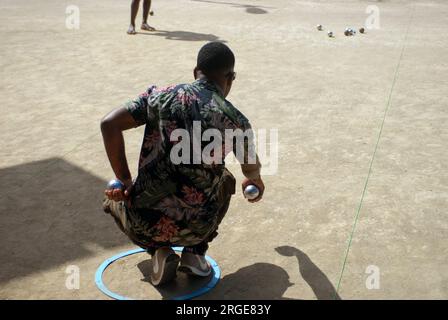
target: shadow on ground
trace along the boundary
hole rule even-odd
[[[216,1],[208,0],[190,0],[192,1],[199,2],[203,2],[217,4],[221,4],[233,6],[233,7],[244,8],[247,13],[254,14],[265,14],[269,12],[264,8],[270,8],[272,7],[267,7],[254,5],[250,5],[237,3],[231,2]]]
[[[299,267],[299,271],[302,277],[311,288],[313,291],[317,299],[322,300],[327,300],[332,299],[339,300],[341,299],[331,282],[328,278],[311,260],[305,253],[298,249],[290,246],[282,246],[276,248],[276,251],[283,256],[294,257],[297,259]]]
[[[0,283],[67,263],[76,259],[92,255],[94,250],[121,246],[129,243],[126,237],[118,230],[110,217],[103,213],[101,207],[102,194],[106,182],[75,166],[58,157],[8,168],[0,169],[0,199],[2,206],[0,218],[0,243],[1,252]]]
[[[290,283],[290,278],[287,272],[282,268],[276,265],[268,263],[258,263],[244,267],[234,273],[226,275],[213,290],[197,299],[206,299],[267,300],[271,299],[282,300],[291,300],[283,297],[287,289],[295,283]],[[283,246],[275,249],[279,254],[297,259],[300,273],[303,279],[312,289],[317,299],[322,300],[341,300],[335,289],[327,277],[310,259],[307,255],[298,249],[288,246]],[[156,288],[164,299],[170,299],[176,296],[186,295],[199,289],[207,284],[210,280],[211,276],[207,278],[191,277],[178,273],[177,280]],[[138,267],[144,278],[141,280],[150,283],[150,271],[152,267],[150,259],[138,263]]]
[[[282,268],[276,265],[268,263],[257,263],[240,269],[234,273],[225,276],[220,282],[216,288],[204,297],[206,299],[233,299],[242,300],[246,299],[263,300],[275,299],[280,300],[291,300],[287,298],[282,297],[287,289],[293,285],[287,272]],[[276,248],[277,253],[285,256],[297,258],[299,270],[302,277],[312,289],[317,299],[322,300],[340,299],[335,289],[327,277],[311,260],[305,253],[296,248],[288,246],[284,246]]]
[[[287,289],[294,284],[290,282],[289,274],[282,268],[276,265],[268,263],[255,263],[255,264],[241,268],[234,273],[224,276],[215,288],[210,292],[199,299],[214,299],[257,300],[286,300],[283,296]]]
[[[192,32],[184,31],[174,31],[156,30],[158,31],[146,32],[136,32],[140,35],[157,36],[166,37],[164,38],[169,40],[188,41],[203,41],[205,42],[216,41],[227,42],[219,39],[219,37],[212,34],[208,34]]]
[[[160,286],[154,287],[160,294],[163,300],[167,300],[186,295],[188,295],[202,288],[208,284],[213,276],[213,272],[209,277],[198,277],[190,276],[179,271],[175,280]],[[142,274],[144,278],[140,280],[148,283],[149,286],[152,286],[150,279],[151,272],[152,268],[152,263],[150,259],[148,259],[139,263],[137,266]]]

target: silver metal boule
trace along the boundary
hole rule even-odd
[[[323,28],[322,25],[318,24],[320,25],[317,25],[317,30],[322,31]]]
[[[254,185],[249,185],[245,188],[244,193],[245,198],[246,198],[250,200],[256,199],[259,195],[260,193],[258,188]]]
[[[356,31],[352,28],[346,28],[344,32],[345,35],[348,36],[352,36],[356,34]]]
[[[116,179],[113,179],[112,181],[111,179],[107,185],[107,189],[111,189],[109,190],[116,189],[124,189],[124,184],[120,181]]]
[[[333,37],[333,32],[332,31],[328,31],[328,33],[327,33],[329,37]]]

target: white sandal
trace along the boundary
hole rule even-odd
[[[156,31],[156,29],[155,28],[150,26],[146,23],[142,23],[141,28],[141,30],[152,31]]]

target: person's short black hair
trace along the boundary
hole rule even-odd
[[[217,71],[227,70],[233,67],[235,63],[235,57],[233,53],[228,46],[221,42],[209,42],[203,46],[200,50],[198,54],[197,61],[197,68],[205,73]]]

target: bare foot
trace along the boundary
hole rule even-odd
[[[127,31],[127,34],[131,35],[135,35],[136,34],[135,27],[132,25],[130,25]]]
[[[141,28],[142,30],[151,31],[156,31],[156,29],[155,28],[150,26],[146,23],[142,23]]]

